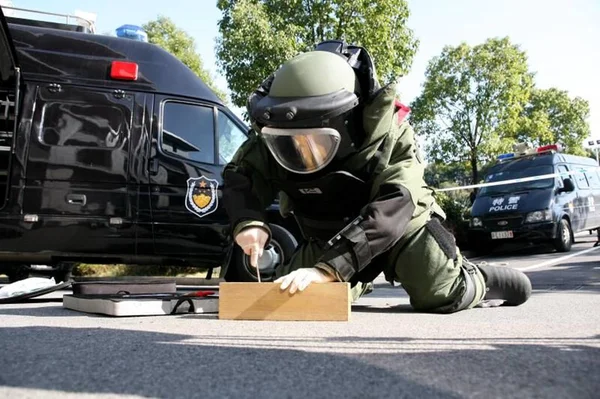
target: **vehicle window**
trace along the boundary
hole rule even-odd
[[[39,137],[39,141],[44,144],[54,146],[67,146],[101,148],[114,148],[121,144],[127,137],[129,129],[126,123],[128,119],[120,108],[116,106],[62,102],[48,102],[44,106]]]
[[[568,170],[566,166],[564,165],[558,165],[557,167],[557,171],[561,174],[558,178],[557,176],[557,181],[558,187],[562,188],[564,187],[563,180],[566,178],[571,178],[572,180],[572,175],[568,174]]]
[[[584,168],[577,168],[574,170],[575,174],[573,176],[575,181],[577,182],[577,186],[580,188],[589,188],[589,183],[584,172]]]
[[[211,107],[173,102],[164,103],[163,114],[162,137],[161,147],[166,153],[174,155],[198,162],[209,163],[214,163],[214,158],[215,144],[213,107]]]
[[[570,175],[568,175],[568,168],[564,165],[558,165],[558,172],[562,174],[563,173],[565,173],[565,175],[560,177],[564,178],[563,179],[567,177],[570,177]]]
[[[597,173],[596,173],[592,170],[586,170],[585,175],[590,186],[590,187],[595,188],[599,188],[600,186],[600,182],[598,179]]]
[[[537,176],[550,174],[554,174],[554,168],[550,165],[542,165],[523,168],[521,165],[515,164],[514,167],[489,174],[485,177],[485,182],[496,182]],[[515,192],[549,188],[554,186],[554,177],[515,183],[503,184],[495,186],[490,186],[480,189],[479,195],[490,195],[505,194]]]
[[[219,112],[218,117],[217,130],[219,138],[219,164],[224,165],[230,161],[240,146],[246,141],[247,137],[244,131],[242,131],[224,112]]]

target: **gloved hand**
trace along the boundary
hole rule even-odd
[[[324,283],[336,281],[336,278],[332,275],[314,267],[312,268],[300,268],[290,273],[275,280],[274,283],[281,283],[280,289],[284,290],[290,287],[289,293],[294,294],[297,290],[302,291],[311,283]]]
[[[236,243],[240,246],[246,255],[250,256],[250,262],[253,267],[258,267],[258,260],[263,253],[264,247],[268,238],[268,233],[263,229],[259,227],[249,227],[244,229],[236,235],[235,239]]]

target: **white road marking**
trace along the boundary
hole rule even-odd
[[[515,268],[521,271],[525,271],[546,266],[574,257],[580,255],[599,249],[600,249],[600,246],[590,248],[568,255],[559,258],[553,259],[537,264],[521,268]]]

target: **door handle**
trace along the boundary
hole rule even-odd
[[[159,162],[158,158],[151,158],[149,162],[149,171],[150,175],[154,175],[158,174],[159,168]]]
[[[86,196],[82,194],[68,194],[66,198],[67,203],[74,205],[85,205],[86,203]]]

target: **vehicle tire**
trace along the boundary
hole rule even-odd
[[[274,224],[270,224],[272,235],[270,244],[265,249],[259,263],[261,282],[270,281],[274,280],[276,268],[286,262],[292,255],[298,245],[296,238],[290,232],[278,225]],[[257,282],[256,268],[250,265],[250,257],[246,255],[238,245],[234,244],[234,250],[230,264],[224,278],[227,282]]]
[[[12,264],[8,265],[2,267],[3,273],[7,275],[10,284],[12,283],[29,278],[30,274],[29,268],[25,265],[16,265]]]
[[[475,244],[472,249],[472,252],[479,256],[483,256],[491,254],[498,246],[498,243],[489,239],[475,239]]]
[[[560,220],[558,227],[557,235],[553,242],[555,249],[559,252],[569,252],[571,249],[573,240],[573,236],[570,224],[567,219],[564,218]]]
[[[71,262],[63,262],[58,264],[56,269],[52,275],[57,285],[61,282],[69,282],[72,278],[72,273],[75,263]]]

